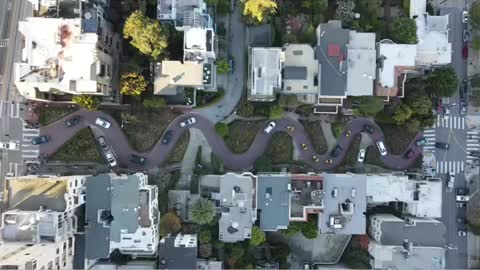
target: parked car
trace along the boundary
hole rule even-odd
[[[461,202],[468,202],[469,200],[469,195],[457,195],[456,197],[456,201]]]
[[[97,119],[96,117],[95,124],[97,125],[107,129],[111,126],[111,123],[108,121],[99,117]]]
[[[463,30],[463,42],[465,42],[465,43],[469,41],[469,34],[468,30],[464,29],[466,30]]]
[[[469,19],[469,15],[467,11],[463,11],[462,14],[462,22],[464,23],[468,23]]]
[[[66,121],[65,123],[67,127],[72,127],[76,125],[80,122],[80,116],[76,116]]]
[[[363,131],[365,131],[371,134],[374,133],[375,129],[370,125],[366,124],[363,126]]]
[[[111,152],[107,152],[105,155],[106,158],[109,165],[109,166],[114,167],[118,164],[117,163],[115,159],[115,158]]]
[[[98,142],[102,150],[105,151],[109,149],[109,147],[108,143],[107,143],[105,138],[103,136],[99,136],[101,137],[98,137]]]
[[[415,154],[415,152],[411,149],[410,149],[405,153],[404,157],[408,159],[412,158]]]
[[[325,162],[326,164],[330,164],[334,162],[333,161],[332,159],[326,159]]]
[[[462,56],[465,60],[466,59],[468,58],[469,51],[468,53],[468,46],[466,45],[464,45],[462,49]]]
[[[337,145],[332,149],[331,154],[332,157],[336,157],[342,152],[343,148],[342,148],[338,145]]]
[[[196,118],[194,117],[190,117],[192,118],[189,118],[186,120],[180,123],[180,127],[184,127],[188,125],[194,125],[192,124],[196,123]]]
[[[461,104],[461,114],[466,114],[467,112],[467,107],[465,103],[463,101]]]
[[[462,230],[458,230],[457,232],[458,236],[462,236],[460,237],[466,236],[466,232]]]
[[[319,158],[317,156],[313,155],[312,158],[313,161],[318,162],[319,162]]]
[[[267,126],[264,128],[264,132],[267,134],[268,134],[275,128],[276,124],[274,121],[270,121],[272,122],[269,122]]]
[[[421,138],[415,142],[415,145],[418,146],[422,146],[426,144],[427,142],[426,138],[424,137]]]
[[[366,150],[364,149],[360,149],[359,152],[357,160],[358,162],[363,163],[365,158]]]
[[[435,147],[440,149],[447,150],[449,149],[449,145],[448,143],[440,142],[435,142]]]
[[[31,140],[33,141],[31,141],[33,145],[37,145],[47,143],[49,140],[48,136],[43,135],[43,136],[36,137]]]
[[[444,119],[449,119],[450,113],[450,109],[448,107],[444,107]]]
[[[473,152],[470,152],[469,156],[470,154],[470,156],[480,158],[480,151],[471,151]]]
[[[466,208],[466,203],[464,202],[457,202],[456,205],[457,208]]]
[[[17,149],[17,144],[13,142],[4,142],[6,143],[0,142],[0,149],[13,150]]]
[[[303,143],[302,142],[301,147],[305,152],[308,148],[308,147],[305,143]]]
[[[447,183],[447,187],[449,190],[449,191],[453,190],[455,181],[455,174],[454,172],[450,172],[448,176],[446,177],[448,178]]]
[[[387,151],[383,142],[381,141],[377,141],[377,143],[376,144],[379,151],[382,156],[383,156],[387,155]]]
[[[142,165],[144,165],[146,161],[146,158],[144,157],[133,154],[131,154],[129,158],[130,161],[137,164]]]
[[[172,130],[168,130],[168,132],[167,130],[161,140],[162,144],[168,144],[172,138],[173,136],[173,132]]]

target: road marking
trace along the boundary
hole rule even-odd
[[[450,163],[452,164],[452,168],[451,171],[455,173],[456,171],[456,166],[455,162]]]
[[[435,134],[424,134],[424,136],[428,139],[431,137],[435,137]]]
[[[457,119],[459,118],[455,117],[454,116],[453,123],[453,128],[457,129]]]
[[[24,159],[29,158],[33,158],[34,159],[38,158],[38,152],[37,154],[29,155],[22,155],[23,160]]]
[[[442,161],[437,163],[441,164],[440,165],[440,169],[438,171],[441,173],[443,173],[443,162]]]
[[[437,115],[437,122],[435,127],[440,127],[441,125],[441,119],[440,115]]]
[[[441,173],[440,168],[440,162],[437,162],[436,166],[436,170],[437,172]]]
[[[426,129],[422,132],[427,133],[434,133],[435,131],[435,129]]]
[[[475,147],[476,146],[480,146],[480,144],[478,143],[467,143],[467,147],[471,146]]]
[[[477,131],[467,131],[467,135],[468,134],[478,135],[480,133]]]
[[[461,129],[464,130],[465,128],[465,119],[463,116],[461,124]]]
[[[465,171],[464,170],[464,161],[461,161],[461,172]]]
[[[4,102],[0,101],[0,118],[2,118],[3,114],[3,106]]]

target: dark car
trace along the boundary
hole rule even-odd
[[[105,151],[109,149],[109,147],[108,143],[107,143],[105,138],[103,136],[99,136],[101,137],[98,137],[98,142],[103,151]]]
[[[469,191],[465,188],[456,188],[456,195],[462,196],[467,195]]]
[[[37,145],[41,144],[46,143],[50,140],[49,139],[47,136],[43,135],[44,136],[40,136],[32,139],[32,143],[33,145]]]
[[[421,138],[415,142],[416,146],[422,146],[426,144],[427,142],[426,138],[424,137]]]
[[[413,157],[415,154],[415,152],[411,149],[409,149],[404,156],[404,157],[408,159]]]
[[[363,130],[371,134],[374,133],[375,130],[374,127],[370,126],[372,125],[365,124],[363,127]]]
[[[470,156],[480,158],[480,151],[472,151],[470,154]]]
[[[462,57],[465,59],[469,58],[468,57],[469,52],[468,51],[468,46],[464,45],[462,49]]]
[[[173,131],[169,130],[163,135],[162,140],[161,139],[162,144],[168,144],[172,138],[173,136]]]
[[[76,125],[80,122],[80,117],[78,116],[76,116],[66,121],[65,123],[67,127],[72,127]]]
[[[338,145],[337,145],[332,149],[331,154],[332,157],[336,157],[340,154],[343,149]]]
[[[146,161],[146,158],[144,157],[133,154],[131,154],[129,158],[130,161],[137,164],[142,165],[144,165]]]
[[[449,149],[449,144],[447,143],[440,142],[436,142],[435,145],[435,147],[440,149],[447,150]]]

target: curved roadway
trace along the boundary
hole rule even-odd
[[[90,127],[103,135],[116,154],[118,162],[124,167],[138,169],[150,169],[158,166],[163,163],[181,135],[189,128],[196,128],[202,131],[213,151],[224,163],[224,167],[234,170],[238,170],[250,167],[267,149],[271,136],[277,132],[287,132],[291,136],[298,149],[302,149],[299,144],[305,143],[309,148],[305,151],[300,150],[299,158],[317,171],[328,170],[340,165],[354,138],[362,132],[365,123],[375,127],[375,132],[369,135],[373,141],[384,140],[384,136],[379,126],[367,119],[357,119],[349,121],[346,128],[352,132],[350,136],[341,136],[336,142],[344,149],[336,158],[332,157],[329,152],[322,154],[315,153],[312,145],[302,124],[290,118],[284,118],[276,121],[276,126],[270,134],[264,134],[263,129],[259,131],[247,152],[237,154],[232,152],[225,143],[222,137],[217,134],[214,128],[214,124],[206,118],[196,113],[186,113],[172,120],[166,130],[173,130],[173,136],[169,144],[162,144],[159,140],[150,152],[140,153],[131,148],[125,135],[114,119],[108,114],[98,111],[92,112],[81,110],[40,129],[40,134],[50,136],[50,142],[40,145],[40,152],[49,156],[57,151],[80,130],[86,127]],[[389,154],[380,157],[384,164],[393,169],[404,169],[412,166],[416,159],[422,152],[422,147],[416,147],[415,142],[423,135],[419,133],[400,156]],[[137,165],[129,161],[129,157],[132,153],[144,156],[148,160],[144,166]],[[83,121],[71,128],[65,127],[65,121],[77,115],[81,116]],[[99,116],[111,122],[111,127],[107,129],[95,125],[95,120]],[[195,124],[181,128],[179,123],[193,116],[197,119]],[[409,149],[413,149],[416,154],[408,159],[403,156]],[[312,161],[313,154],[319,158],[318,162]],[[295,127],[293,132],[288,131],[287,126]],[[329,158],[333,161],[330,165],[324,162]]]

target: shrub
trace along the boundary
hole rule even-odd
[[[218,134],[223,138],[224,138],[228,137],[229,133],[229,128],[227,124],[218,122],[218,123],[215,124],[215,129]]]
[[[157,97],[157,96],[155,97],[145,98],[143,101],[143,106],[147,109],[161,109],[166,107],[167,105],[166,100],[162,97]]]

